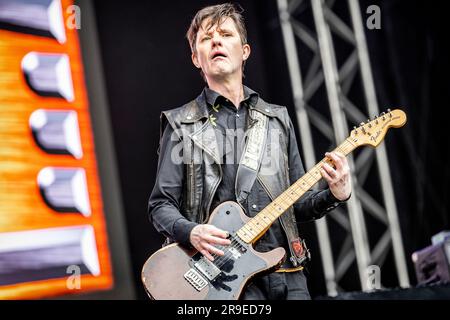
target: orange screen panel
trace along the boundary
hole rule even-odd
[[[50,22],[58,26],[22,26],[28,22],[12,21],[0,15],[0,21],[6,27],[0,27],[0,265],[0,298],[36,298],[112,288],[113,281],[106,228],[87,93],[83,73],[83,64],[77,30],[67,27],[67,21],[74,18],[65,10],[73,2],[64,0],[52,2]],[[23,3],[25,12],[27,1],[11,2],[11,7]]]

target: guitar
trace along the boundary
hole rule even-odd
[[[208,223],[228,232],[231,245],[223,247],[217,246],[226,254],[210,261],[195,249],[187,249],[175,243],[162,248],[149,257],[142,268],[142,281],[147,292],[151,299],[202,300],[231,300],[239,298],[249,280],[257,274],[273,271],[281,265],[285,257],[285,249],[280,247],[264,253],[254,250],[253,245],[269,228],[274,221],[279,217],[307,191],[321,179],[320,169],[324,163],[333,164],[329,158],[324,158],[255,216],[251,218],[246,216],[239,204],[231,201],[225,202],[216,207],[210,216]],[[334,150],[343,154],[347,155],[359,146],[368,145],[376,148],[384,138],[389,128],[395,128],[402,127],[406,122],[406,114],[398,109],[392,111],[388,109],[388,113],[382,113],[371,121],[363,124],[352,130],[350,136]]]

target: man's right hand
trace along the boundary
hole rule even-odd
[[[228,245],[231,243],[229,239],[225,239],[228,237],[228,232],[220,229],[212,225],[206,224],[199,224],[193,228],[190,234],[190,241],[193,247],[196,249],[211,261],[215,260],[212,254],[223,256],[224,252],[213,245]]]

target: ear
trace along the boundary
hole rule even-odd
[[[197,56],[195,52],[192,52],[191,57],[192,61],[196,68],[197,67],[199,70],[200,68],[200,64],[198,62]]]
[[[251,52],[251,48],[249,44],[245,44],[244,46],[243,44],[243,60],[246,61],[249,57]]]

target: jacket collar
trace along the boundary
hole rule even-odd
[[[256,105],[252,106],[249,107],[250,110],[254,109],[270,117],[276,117],[276,115],[273,109],[270,104],[266,103],[263,99],[259,97],[257,102]]]
[[[197,99],[191,101],[187,106],[185,110],[184,114],[181,115],[181,122],[184,123],[193,123],[203,118],[208,118],[209,114],[207,105],[203,92],[196,98]]]
[[[194,100],[189,103],[188,104],[183,115],[181,117],[181,123],[193,123],[203,118],[208,118],[209,114],[208,105],[205,96],[205,90],[203,90],[201,94]],[[248,87],[244,86],[244,91],[247,96],[255,94],[258,95],[256,105],[249,104],[249,109],[254,109],[270,117],[274,117],[276,116],[271,106],[267,103],[254,91]]]

